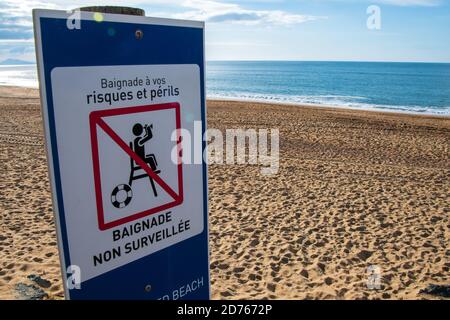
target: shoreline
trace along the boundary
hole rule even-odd
[[[318,104],[312,103],[304,103],[285,101],[273,101],[261,99],[250,99],[235,97],[224,97],[216,96],[208,97],[207,95],[206,100],[209,101],[224,101],[241,102],[256,103],[267,104],[288,105],[300,107],[328,108],[334,109],[338,109],[358,111],[362,111],[382,113],[387,113],[402,114],[424,116],[439,117],[446,118],[450,118],[450,113],[442,113],[444,114],[429,112],[423,112],[403,110],[398,110],[386,108],[386,109],[375,107],[365,107],[360,108],[351,106],[337,105]],[[0,87],[21,89],[19,88],[38,90],[39,92],[39,86],[35,87],[14,85],[0,84]]]
[[[339,111],[338,110],[344,111],[368,113],[373,114],[380,114],[406,116],[414,116],[428,118],[450,119],[450,114],[444,114],[424,113],[409,111],[392,110],[370,109],[363,109],[344,106],[340,106],[321,104],[315,104],[291,102],[285,102],[273,101],[232,98],[212,97],[206,97],[206,102],[228,102],[245,103],[267,105],[275,105],[297,107],[302,108],[319,109]],[[13,85],[2,85],[0,87],[0,97],[3,87],[6,90],[20,91],[24,90],[28,91],[32,90],[36,91],[37,96],[39,99],[39,88]]]
[[[375,108],[371,109],[356,108],[352,107],[320,104],[299,103],[295,102],[281,102],[275,101],[259,100],[232,98],[209,98],[207,97],[206,101],[221,102],[228,102],[245,103],[269,105],[291,106],[295,107],[317,109],[342,110],[352,111],[359,112],[365,112],[383,114],[403,115],[412,116],[435,118],[450,118],[450,114],[421,113],[420,112],[380,109]]]

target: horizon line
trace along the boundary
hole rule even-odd
[[[367,63],[412,63],[435,64],[450,64],[450,60],[448,61],[406,61],[384,60],[312,60],[306,59],[302,60],[290,59],[212,59],[204,61],[208,62],[344,62]]]
[[[263,62],[336,62],[359,63],[398,63],[435,64],[450,64],[450,61],[405,61],[383,60],[310,60],[306,59],[302,60],[290,59],[209,59],[204,62]],[[15,66],[32,65],[36,65],[36,61],[30,61],[18,59],[24,64],[1,64],[4,62],[12,58],[7,58],[7,59],[0,61],[0,66]]]

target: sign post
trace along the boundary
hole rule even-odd
[[[207,170],[203,154],[205,144],[203,137],[206,127],[204,76],[204,26],[202,22],[185,21],[93,12],[71,12],[47,10],[33,10],[41,98],[49,169],[62,270],[66,297],[70,299],[209,299],[209,269],[207,203]],[[192,144],[203,147],[185,151],[181,133],[184,129],[193,139]],[[201,163],[189,164],[181,161],[183,153],[189,151],[196,159],[201,158]],[[194,134],[199,126],[202,134]]]

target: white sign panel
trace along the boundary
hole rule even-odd
[[[202,165],[182,165],[177,156],[182,152],[178,128],[184,128],[194,133],[194,121],[201,121],[200,71],[198,65],[139,65],[133,66],[63,67],[53,69],[51,73],[53,99],[60,165],[60,173],[71,264],[81,266],[84,281],[201,233],[204,225],[203,204],[203,191],[198,179],[202,176]]]

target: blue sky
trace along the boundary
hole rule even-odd
[[[63,9],[67,10],[86,5],[100,4],[136,6],[145,9],[148,16],[203,20],[207,21],[206,42],[207,60],[308,60],[397,61],[450,62],[450,1],[446,0],[242,0],[134,0],[122,1],[110,0],[106,1],[26,0],[3,0],[0,4],[0,61],[9,58],[34,61],[34,49],[32,35],[31,8]],[[381,30],[371,30],[367,28],[367,8],[371,5],[377,5],[381,11]]]

